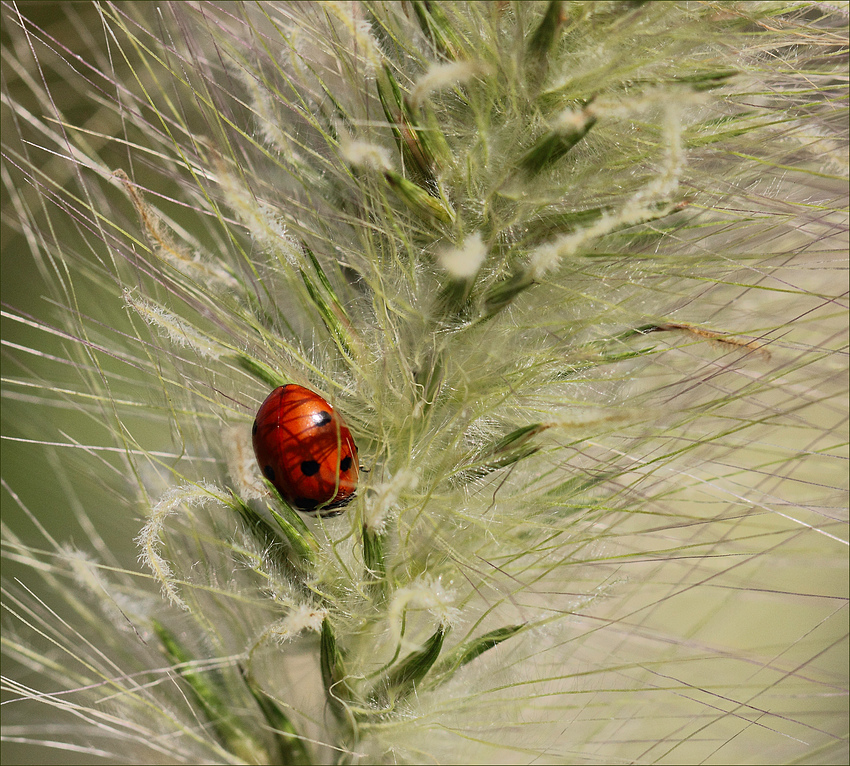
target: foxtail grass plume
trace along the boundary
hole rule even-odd
[[[4,760],[60,758],[145,763],[330,763],[847,762],[847,431],[846,146],[847,5],[818,3],[412,2],[7,4],[3,10],[4,356]],[[344,505],[303,514],[281,497],[251,448],[254,416],[271,389],[290,383],[313,390],[344,420],[358,447],[359,485]]]

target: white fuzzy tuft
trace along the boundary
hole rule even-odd
[[[376,534],[380,534],[384,532],[389,513],[396,504],[401,493],[405,490],[415,488],[418,482],[418,475],[410,469],[404,469],[399,471],[387,482],[372,488],[365,500],[364,523],[365,527]]]
[[[220,489],[207,483],[196,485],[185,485],[174,488],[165,493],[149,512],[147,521],[134,542],[142,549],[138,557],[140,561],[150,568],[161,587],[163,594],[173,605],[188,611],[188,606],[179,595],[175,586],[171,569],[167,561],[160,553],[161,535],[165,527],[165,522],[168,517],[175,514],[180,506],[199,506],[211,500],[223,505],[229,500]]]
[[[123,294],[126,306],[131,308],[148,324],[158,329],[162,335],[166,336],[176,345],[194,350],[198,355],[207,359],[216,360],[226,353],[225,349],[215,341],[201,333],[187,322],[150,301],[139,297],[129,289],[125,289]]]
[[[238,283],[231,274],[212,259],[207,258],[197,251],[191,253],[184,245],[177,242],[157,211],[146,203],[140,189],[133,183],[122,169],[117,169],[111,174],[111,178],[123,185],[125,190],[136,208],[141,222],[158,256],[182,274],[211,288],[229,290],[239,287]]]
[[[279,151],[287,159],[292,162],[301,161],[301,157],[289,136],[281,127],[280,115],[276,112],[276,105],[269,89],[258,82],[257,75],[250,71],[238,69],[236,75],[245,87],[251,98],[251,104],[257,116],[257,124],[266,140]]]
[[[304,258],[300,247],[288,234],[279,212],[273,206],[246,193],[245,185],[220,167],[218,174],[219,183],[229,206],[243,224],[252,238],[262,249],[279,255],[292,266],[298,266]]]
[[[410,105],[417,109],[430,94],[467,80],[479,74],[486,74],[488,69],[480,63],[468,61],[433,64],[424,75],[417,81],[410,94]]]
[[[331,1],[323,4],[323,8],[328,14],[342,23],[351,37],[346,47],[348,51],[356,53],[360,62],[364,64],[371,70],[379,66],[383,58],[376,40],[372,34],[369,20],[365,17],[358,3]]]
[[[443,626],[453,625],[459,618],[460,612],[454,605],[458,599],[455,592],[443,586],[440,578],[434,578],[424,575],[414,580],[406,587],[398,589],[394,594],[388,612],[388,619],[396,641],[401,641],[401,628],[405,612],[411,609],[425,610],[437,618]]]
[[[569,133],[581,131],[587,126],[587,124],[593,117],[588,111],[582,110],[566,109],[551,122],[551,129],[559,133]]]
[[[379,145],[363,141],[349,139],[345,140],[341,139],[340,148],[343,159],[349,164],[355,167],[376,169],[382,171],[392,170],[392,163],[388,150]]]
[[[267,634],[280,643],[291,640],[304,631],[320,632],[322,623],[327,616],[327,610],[308,603],[302,603],[293,607],[287,616],[270,626]]]
[[[475,276],[486,258],[488,250],[479,231],[474,233],[465,240],[460,248],[443,250],[437,257],[440,265],[452,276],[458,279],[469,279]]]

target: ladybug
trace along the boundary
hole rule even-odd
[[[300,511],[317,512],[324,516],[336,515],[354,496],[358,478],[357,447],[347,427],[328,402],[318,394],[296,384],[289,384],[274,389],[261,405],[253,423],[252,436],[254,451],[262,472],[286,501]]]

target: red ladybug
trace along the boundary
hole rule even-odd
[[[321,515],[334,515],[353,498],[359,471],[356,445],[349,430],[327,401],[317,394],[299,385],[289,384],[274,389],[260,407],[252,428],[254,451],[262,472],[286,501],[299,510],[308,512],[319,511]]]

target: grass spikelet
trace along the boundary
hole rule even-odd
[[[148,300],[140,298],[130,290],[125,290],[124,295],[125,305],[132,309],[148,324],[154,327],[164,336],[170,339],[175,345],[190,349],[202,357],[212,360],[218,359],[225,351],[216,342],[205,336],[183,319]]]
[[[235,287],[235,280],[223,270],[206,262],[198,256],[193,256],[175,241],[159,215],[146,203],[140,190],[134,186],[125,172],[120,169],[113,171],[112,177],[121,183],[136,209],[145,232],[161,258],[191,279],[196,279],[207,283],[212,287]]]
[[[162,535],[167,519],[177,513],[181,506],[197,506],[212,500],[222,504],[226,501],[215,488],[209,486],[199,487],[176,487],[170,490],[151,507],[147,521],[135,541],[140,549],[139,558],[153,573],[156,580],[160,583],[163,593],[173,605],[185,609],[189,608],[179,596],[168,561],[161,554]]]
[[[417,80],[410,93],[409,100],[410,106],[414,109],[418,109],[431,94],[464,82],[479,74],[487,74],[487,71],[480,62],[458,61],[432,65],[428,71]]]

